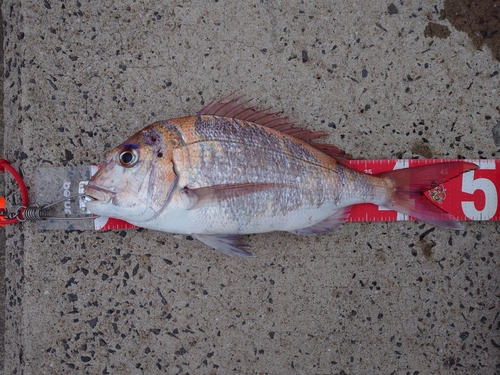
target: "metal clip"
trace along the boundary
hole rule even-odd
[[[51,209],[59,204],[63,203],[72,199],[86,197],[82,194],[74,194],[52,203],[41,206],[37,204],[30,206],[22,206],[18,207],[16,211],[10,214],[4,216],[9,219],[16,219],[20,222],[28,221],[49,220],[79,220],[94,219],[98,216],[91,215],[87,216],[74,217],[62,216],[54,215]],[[85,213],[83,209],[82,208],[82,212]]]

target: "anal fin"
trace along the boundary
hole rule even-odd
[[[332,232],[339,228],[345,221],[349,217],[352,206],[348,206],[338,210],[331,216],[319,222],[312,226],[289,231],[289,232],[300,235],[313,235]]]
[[[196,234],[192,234],[193,237],[207,245],[228,255],[233,255],[243,257],[253,257],[253,254],[246,250],[248,246],[244,241],[240,235],[218,235]]]

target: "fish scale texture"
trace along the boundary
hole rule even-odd
[[[276,233],[245,236],[256,258],[243,259],[218,253],[190,237],[143,230],[108,232],[40,231],[33,222],[6,228],[5,265],[5,374],[378,374],[403,373],[494,374],[499,368],[498,294],[499,278],[498,224],[494,222],[469,222],[462,231],[447,231],[419,222],[346,224],[334,234],[313,236]],[[204,105],[238,91],[255,100],[259,107],[282,111],[299,126],[329,134],[324,141],[335,144],[357,159],[432,157],[499,158],[492,132],[498,121],[499,64],[486,47],[479,48],[437,13],[444,4],[416,1],[395,2],[305,1],[179,1],[148,3],[140,1],[3,1],[5,65],[4,79],[5,153],[33,189],[35,168],[102,163],[109,150],[149,123],[196,114]],[[429,21],[440,24],[451,32],[446,38],[424,36]],[[15,187],[7,180],[8,193]]]
[[[381,203],[392,200],[393,189],[385,187],[394,185],[391,177],[381,178],[353,170],[301,140],[263,125],[266,121],[256,123],[220,116],[218,110],[214,115],[192,116],[155,123],[139,131],[109,153],[105,161],[89,182],[85,191],[91,199],[86,206],[93,214],[121,219],[141,227],[173,233],[196,234],[249,234],[276,231],[300,230],[311,227],[334,215],[345,207],[364,202]],[[434,172],[432,178],[440,178],[439,173]],[[402,198],[404,204],[408,199]]]

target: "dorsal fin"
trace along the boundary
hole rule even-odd
[[[352,156],[336,146],[332,144],[309,143],[312,145],[310,146],[312,146],[326,154],[336,159],[337,161],[344,162],[347,160],[353,160]]]
[[[258,124],[281,132],[302,140],[308,142],[314,139],[320,138],[329,135],[320,131],[314,132],[310,130],[297,127],[295,127],[293,123],[288,121],[288,117],[280,116],[282,112],[276,112],[272,113],[268,112],[270,108],[262,110],[257,109],[256,106],[246,106],[253,100],[251,99],[241,103],[239,101],[243,96],[231,99],[229,99],[233,94],[218,101],[210,103],[201,109],[198,113],[199,116],[204,115],[210,115],[233,118]]]

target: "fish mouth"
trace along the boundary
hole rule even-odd
[[[92,184],[87,184],[84,189],[84,193],[88,201],[92,202],[97,201],[104,204],[109,203],[112,199],[116,193],[112,191]]]

